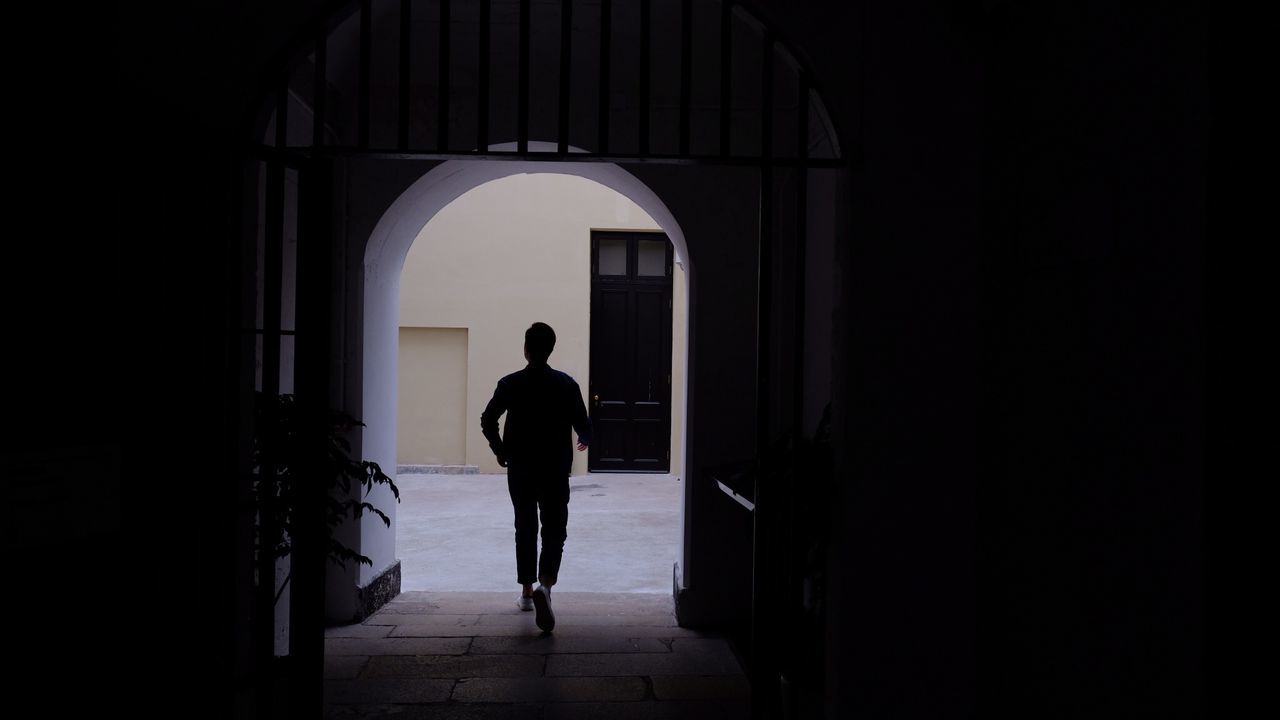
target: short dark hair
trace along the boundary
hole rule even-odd
[[[525,331],[525,348],[531,361],[545,363],[555,346],[556,338],[554,331],[549,325],[541,322],[535,322]]]

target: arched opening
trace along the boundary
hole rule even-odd
[[[530,173],[559,174],[586,179],[606,187],[631,200],[653,219],[673,244],[676,262],[684,268],[689,306],[694,303],[694,272],[683,230],[663,201],[632,174],[610,163],[561,163],[457,160],[443,163],[415,182],[396,199],[378,221],[368,244],[364,261],[364,327],[363,419],[367,426],[362,437],[363,456],[389,468],[397,465],[396,439],[400,288],[401,271],[410,248],[430,221],[447,206],[472,189],[501,178]],[[359,546],[373,561],[372,567],[363,565],[349,587],[368,587],[396,564],[394,499],[385,487],[369,498],[375,505],[391,508],[392,527],[369,521],[360,524]],[[331,614],[340,618],[356,608],[341,606],[354,599],[331,590]],[[673,412],[686,413],[687,396],[673,399]],[[684,447],[683,435],[678,439],[681,455]],[[684,545],[682,532],[676,547]],[[687,334],[682,345],[690,348]]]

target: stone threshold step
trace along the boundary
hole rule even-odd
[[[479,470],[478,466],[472,465],[442,465],[420,464],[409,464],[405,465],[397,465],[396,470],[397,474],[479,474]]]

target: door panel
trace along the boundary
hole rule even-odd
[[[594,472],[667,472],[669,468],[671,393],[671,343],[672,251],[668,239],[661,233],[599,233],[593,233],[591,334],[590,403],[595,439],[589,453],[588,469]]]
[[[626,420],[619,418],[602,418],[592,424],[595,437],[590,451],[595,454],[595,462],[589,463],[591,471],[609,471],[596,469],[596,464],[613,469],[625,469],[621,466],[626,462],[629,452],[625,445],[628,438],[626,430]]]
[[[628,380],[626,369],[629,364],[629,355],[627,323],[630,312],[630,293],[624,288],[602,288],[598,294],[598,300],[593,304],[591,381],[594,395],[598,395],[603,403],[626,403]]]
[[[666,422],[661,419],[648,419],[638,418],[632,422],[632,434],[635,444],[634,461],[638,469],[648,468],[657,471],[665,472],[667,464],[666,455],[669,449],[670,438]]]
[[[636,401],[654,402],[663,395],[667,371],[670,362],[669,352],[663,355],[670,339],[664,337],[669,312],[662,288],[642,288],[634,291],[635,307],[635,339],[633,384],[637,392],[632,398]]]

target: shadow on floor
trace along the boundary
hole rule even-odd
[[[677,627],[670,594],[555,592],[552,597],[557,623],[554,633],[544,634],[535,627],[533,614],[516,608],[516,592],[405,592],[361,624],[331,628],[326,631],[325,684],[326,718],[542,718],[546,720],[605,718],[612,720],[685,718],[735,720],[749,718],[749,686],[732,646],[719,635]]]

